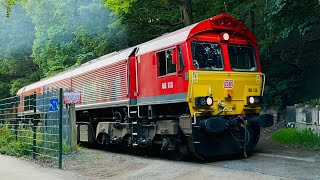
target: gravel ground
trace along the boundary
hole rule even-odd
[[[320,155],[316,152],[306,152],[280,145],[272,141],[270,137],[272,133],[278,128],[273,126],[273,128],[262,131],[262,136],[255,153],[247,159],[241,159],[237,158],[218,160],[204,163],[194,162],[171,161],[166,159],[151,157],[136,156],[122,153],[116,153],[108,151],[83,148],[75,153],[64,157],[64,169],[80,175],[82,179],[173,179],[249,179],[320,179],[320,174],[318,170],[320,166]]]
[[[83,179],[161,179],[195,179],[193,178],[202,179],[237,179],[242,180],[259,179],[263,179],[267,180],[272,179],[285,179],[278,176],[263,174],[256,172],[251,172],[229,168],[223,167],[223,166],[205,163],[172,161],[158,158],[145,158],[145,157],[101,151],[101,150],[82,149],[82,150],[75,154],[67,158],[70,158],[64,164],[65,169],[81,174]]]
[[[83,149],[75,154],[69,156],[65,161],[64,168],[82,176],[82,179],[170,179],[253,179],[320,179],[320,174],[318,171],[320,164],[320,156],[298,156],[291,154],[282,155],[283,152],[279,154],[258,152],[246,159],[226,159],[207,163],[191,162],[172,161],[164,159],[145,157],[103,151],[101,150]]]

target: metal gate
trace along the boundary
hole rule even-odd
[[[44,160],[49,160],[55,164],[62,168],[62,153],[71,151],[70,144],[69,117],[67,108],[63,106],[62,95],[62,89],[56,90],[44,91],[40,93],[34,93],[27,96],[16,96],[0,100],[0,153],[18,156],[29,156],[35,159]]]

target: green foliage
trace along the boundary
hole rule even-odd
[[[320,98],[314,98],[316,99],[311,99],[307,101],[303,102],[303,104],[309,105],[313,106],[320,105]]]
[[[288,37],[291,31],[298,28],[299,32],[303,35],[308,31],[309,31],[311,26],[319,21],[319,0],[301,0],[297,1],[293,0],[269,0],[266,9],[266,13],[268,20],[269,18],[268,28],[272,31],[277,33],[278,38],[284,38]]]
[[[267,16],[265,31],[265,40],[261,41],[261,56],[263,68],[267,76],[267,81],[266,98],[267,96],[269,106],[276,106],[281,107],[304,101],[309,98],[315,98],[303,92],[308,91],[306,83],[307,80],[315,76],[309,73],[309,71],[314,66],[319,64],[320,43],[315,35],[319,33],[319,18],[320,16],[319,1],[315,0],[291,1],[293,0],[270,0],[265,7],[265,12]],[[320,96],[320,94],[314,93],[314,96]]]
[[[130,6],[133,6],[131,5],[137,1],[135,0],[106,0],[105,3],[105,5],[111,9],[115,14],[119,15],[124,14],[129,12],[130,8]]]
[[[130,1],[129,6],[128,10],[123,10],[123,4],[110,4],[109,1],[106,1],[106,5],[110,8],[114,10],[117,15],[118,15],[119,19],[116,23],[123,25],[123,32],[127,32],[128,45],[133,46],[144,42],[180,28],[184,26],[180,18],[179,6],[175,4],[169,3],[165,1],[140,0]]]
[[[320,148],[320,137],[318,134],[311,130],[307,129],[300,130],[291,128],[284,128],[272,134],[272,139],[282,144],[286,145],[307,150],[319,150]]]
[[[17,90],[23,86],[32,82],[38,80],[37,72],[37,66],[33,63],[33,59],[30,57],[34,38],[34,26],[32,22],[30,17],[27,16],[25,11],[21,5],[12,6],[11,13],[10,17],[0,17],[0,25],[1,29],[0,34],[0,98],[4,98],[15,94]]]
[[[6,124],[8,125],[0,125],[0,153],[19,157],[22,156],[27,156],[32,155],[33,133],[31,127],[27,128],[22,128],[18,129],[18,135],[16,139],[16,137],[13,132],[14,132],[13,126]],[[37,147],[45,147],[46,149],[41,148],[37,148],[38,154],[39,152],[39,157],[47,158],[47,156],[57,157],[58,155],[55,150],[59,150],[58,143],[51,143],[54,142],[58,142],[58,138],[49,140],[53,142],[45,142],[43,138],[46,134],[41,133],[40,128],[38,128],[37,131],[36,141]],[[67,154],[72,152],[71,146],[65,141],[67,140],[63,140],[62,149],[63,154]],[[53,138],[49,135],[47,138]]]
[[[112,22],[116,21],[110,15],[110,13],[99,0],[88,1],[86,0],[79,0],[75,3],[70,1],[58,0],[38,1],[29,1],[23,5],[35,25],[35,39],[32,50],[33,54],[34,62],[40,66],[42,73],[42,77],[48,77],[88,61],[95,58],[126,46],[126,42],[123,35],[117,31],[117,27],[109,26]]]
[[[13,5],[15,5],[17,1],[15,0],[0,0],[0,7],[4,9],[0,9],[5,12],[6,16],[6,17],[10,17],[12,11]]]
[[[63,154],[67,154],[72,152],[71,144],[70,146],[69,143],[68,144],[66,140],[63,140],[62,149]]]
[[[26,140],[30,142],[16,140],[14,135],[13,137],[12,133],[5,127],[7,126],[0,125],[0,153],[9,155],[21,157],[19,156],[25,156],[30,154],[30,150],[32,149],[30,143],[31,145],[31,140]],[[28,134],[27,133],[24,133],[19,136],[23,136],[30,137],[26,135]]]

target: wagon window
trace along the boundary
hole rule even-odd
[[[159,76],[163,76],[168,74],[176,72],[176,65],[171,61],[173,61],[172,56],[172,49],[167,49],[169,50],[162,51],[158,53],[157,52],[158,60],[158,74]]]

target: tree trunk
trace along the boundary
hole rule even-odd
[[[254,4],[249,12],[249,26],[250,30],[254,33],[255,23],[255,10],[254,12],[255,8],[255,4]]]
[[[184,26],[188,26],[192,24],[192,7],[191,2],[192,4],[191,0],[183,0],[180,5],[182,15],[182,19],[184,24]]]

